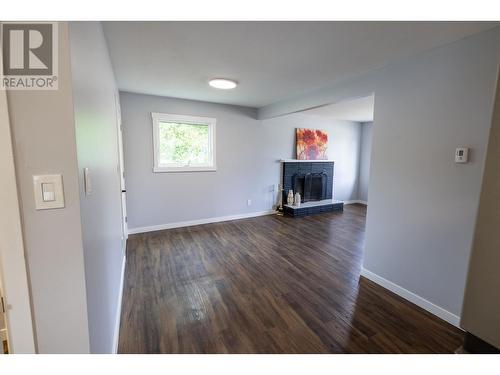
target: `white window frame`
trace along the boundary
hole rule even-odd
[[[153,170],[155,173],[190,172],[199,172],[216,171],[216,118],[184,115],[160,113],[152,112],[153,132]],[[210,153],[212,161],[211,165],[207,166],[195,165],[181,165],[177,164],[167,165],[159,165],[160,158],[159,135],[159,124],[162,122],[171,122],[184,123],[196,125],[208,125],[209,129],[209,141]]]

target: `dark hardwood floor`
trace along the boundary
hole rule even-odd
[[[360,276],[365,227],[366,207],[359,205],[349,205],[341,212],[298,218],[268,216],[129,236],[119,346],[119,353],[451,353],[462,344],[461,331],[370,281]]]

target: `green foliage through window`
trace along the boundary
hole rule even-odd
[[[210,163],[209,136],[209,126],[204,124],[195,124],[164,122],[159,122],[159,141],[160,151],[159,153],[160,165],[174,164],[187,165],[205,165]]]

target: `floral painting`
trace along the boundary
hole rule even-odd
[[[327,155],[328,141],[328,134],[321,130],[298,128],[296,130],[296,145],[297,159],[302,160],[324,160],[328,159]]]

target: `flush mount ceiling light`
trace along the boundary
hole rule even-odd
[[[227,90],[228,89],[233,89],[237,86],[237,82],[233,80],[221,78],[214,78],[209,81],[209,85],[214,88]]]

